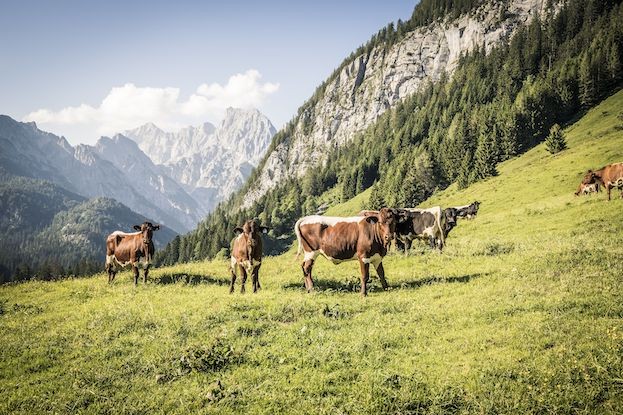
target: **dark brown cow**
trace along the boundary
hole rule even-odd
[[[139,273],[137,264],[143,259],[142,264],[144,271],[144,282],[147,283],[148,272],[155,249],[152,240],[153,232],[160,229],[160,225],[153,225],[149,222],[145,222],[141,225],[135,225],[133,228],[138,232],[131,233],[127,233],[120,231],[115,231],[107,237],[106,246],[107,250],[106,257],[106,270],[108,273],[108,282],[112,283],[118,270],[126,266],[131,265],[134,275],[134,284],[137,285]]]
[[[304,250],[304,259],[302,266],[306,289],[310,293],[313,289],[312,269],[315,259],[321,254],[335,264],[351,260],[359,260],[361,275],[361,295],[367,295],[367,285],[369,278],[369,268],[370,262],[374,265],[384,290],[388,288],[381,259],[386,255],[388,245],[393,238],[399,215],[395,209],[383,208],[377,213],[372,213],[367,216],[341,217],[313,216],[307,216],[298,220],[295,225],[295,231],[298,241],[298,248],[297,257]]]
[[[252,274],[253,292],[255,293],[261,288],[259,280],[259,271],[261,264],[263,252],[262,240],[260,233],[267,233],[268,228],[264,226],[260,226],[255,220],[248,220],[240,227],[236,227],[233,232],[239,235],[232,241],[230,266],[231,276],[230,293],[233,293],[236,276],[236,268],[238,267],[242,275],[241,293],[245,293],[245,285],[248,274]]]
[[[599,185],[600,185],[606,188],[608,196],[608,200],[611,200],[611,189],[616,187],[620,190],[623,189],[623,163],[614,163],[595,171],[589,170],[584,177],[575,194],[576,195],[587,193],[590,188],[596,184],[596,191],[599,191]],[[623,190],[620,195],[623,199]]]

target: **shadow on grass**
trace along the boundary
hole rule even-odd
[[[468,283],[473,279],[478,278],[486,274],[477,273],[458,276],[451,276],[447,277],[437,276],[431,276],[416,280],[403,282],[399,283],[389,284],[390,289],[416,289],[422,286],[441,283]],[[340,280],[314,279],[314,291],[360,292],[360,277],[354,277],[350,279]],[[368,285],[370,292],[375,292],[382,291],[378,277],[372,275]],[[281,286],[286,290],[304,290],[305,288],[302,278],[300,283],[289,283]]]
[[[220,285],[218,286],[229,285],[230,281],[229,279],[219,278],[209,275],[205,275],[182,273],[165,273],[154,278],[150,278],[154,284],[166,285],[171,284],[182,283],[190,285],[205,284]]]
[[[421,287],[425,285],[429,285],[441,283],[468,283],[473,279],[481,277],[487,274],[480,273],[470,274],[458,276],[451,276],[447,277],[439,276],[431,276],[423,278],[416,280],[403,282],[395,284],[390,284],[390,287],[394,289],[416,289]]]
[[[314,279],[314,291],[329,291],[352,292],[359,291],[360,287],[359,278],[355,279],[341,280]],[[302,276],[300,283],[289,283],[281,286],[283,289],[290,290],[306,290]]]

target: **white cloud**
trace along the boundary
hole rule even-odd
[[[208,121],[214,122],[221,119],[227,107],[260,108],[269,96],[279,89],[279,83],[262,82],[262,76],[257,70],[251,69],[245,72],[232,75],[224,86],[218,83],[201,84],[187,100],[180,100],[180,88],[172,88],[138,87],[131,83],[117,87],[113,87],[97,108],[83,103],[75,107],[68,107],[55,112],[49,109],[40,109],[25,116],[23,121],[34,121],[46,128],[62,130],[66,127],[73,127],[73,131],[78,127],[93,139],[100,135],[109,135],[139,126],[150,121],[165,129],[177,129],[182,126]],[[80,141],[91,141],[80,137]]]

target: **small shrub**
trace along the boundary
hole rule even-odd
[[[547,150],[552,154],[555,154],[567,148],[566,141],[563,131],[559,124],[554,124],[551,128],[548,136],[545,141]]]
[[[231,346],[221,339],[216,339],[212,345],[206,346],[191,347],[184,351],[180,357],[173,359],[169,368],[163,373],[157,375],[156,379],[158,383],[173,381],[194,371],[206,373],[219,371],[231,364],[242,362],[242,355]]]
[[[477,252],[476,251],[476,255],[489,256],[495,256],[504,254],[508,254],[514,251],[514,244],[510,243],[501,243],[493,242],[487,244],[484,248]]]

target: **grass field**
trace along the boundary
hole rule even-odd
[[[443,255],[417,245],[410,256],[390,255],[384,262],[391,291],[382,291],[374,273],[371,293],[366,299],[357,294],[359,279],[357,263],[333,265],[320,258],[314,268],[318,291],[305,295],[300,268],[291,251],[279,257],[265,258],[260,274],[263,289],[259,294],[229,295],[226,261],[194,263],[154,270],[149,284],[132,287],[130,272],[119,274],[114,285],[106,285],[106,276],[51,282],[30,282],[0,287],[0,413],[324,413],[340,414],[409,413],[552,413],[622,413],[623,403],[623,200],[605,201],[605,193],[581,198],[572,195],[585,169],[623,160],[623,127],[617,117],[623,107],[623,92],[617,93],[566,130],[569,149],[553,157],[540,146],[499,166],[499,175],[458,192],[453,186],[425,203],[446,206],[482,201],[478,219],[460,222],[449,238]],[[359,199],[331,209],[330,214],[350,214],[361,208]]]

